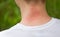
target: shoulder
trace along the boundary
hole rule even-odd
[[[60,19],[56,18],[54,18],[55,24],[60,25]]]
[[[60,24],[60,19],[56,18],[53,18],[54,23],[52,24],[56,25],[56,28],[58,26],[59,28]]]
[[[53,22],[51,22],[52,24],[51,29],[56,31],[60,32],[60,28],[59,30],[60,26],[60,19],[57,18],[53,18]]]
[[[6,35],[10,35],[16,32],[17,32],[17,31],[19,28],[20,24],[18,22],[17,24],[10,28],[6,30],[0,32],[0,37],[9,37]]]

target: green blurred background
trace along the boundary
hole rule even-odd
[[[7,29],[13,26],[17,23],[21,21],[21,15],[20,10],[17,6],[14,0],[0,0],[0,31]],[[60,0],[47,0],[46,3],[46,8],[48,13],[51,17],[60,18]]]

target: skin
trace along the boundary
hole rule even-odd
[[[15,0],[16,4],[17,4],[21,11],[21,16],[22,16],[22,19],[20,23],[22,23],[23,25],[26,25],[26,26],[39,26],[39,25],[42,25],[46,23],[51,20],[51,17],[47,13],[45,5],[46,5],[46,2],[45,1],[42,2],[42,0],[41,1],[39,0],[39,1],[38,0],[34,0],[34,1],[32,0],[30,2],[26,2],[30,0]],[[38,1],[38,2],[37,1]]]

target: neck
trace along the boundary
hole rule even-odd
[[[25,17],[22,18],[21,22],[23,25],[32,26],[42,25],[48,22],[48,20],[49,22],[51,18],[49,16],[45,15],[39,15],[34,14],[30,15],[29,17],[29,15]]]
[[[29,11],[30,12],[23,14],[22,12],[22,18],[21,23],[24,25],[31,26],[35,26],[42,25],[48,22],[49,20],[50,22],[51,17],[49,16],[48,15],[46,11],[46,10],[41,9],[41,10],[36,11],[38,10],[36,10],[31,12]],[[32,9],[31,8],[31,10],[32,10]],[[33,10],[34,10],[34,9],[33,8]]]

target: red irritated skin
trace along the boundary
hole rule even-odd
[[[43,6],[35,5],[31,5],[29,11],[30,9],[29,13],[30,11],[32,15],[34,14],[35,18],[38,14],[39,16],[42,11]]]
[[[44,13],[43,9],[44,11],[44,6],[41,4],[31,4],[27,7],[26,8],[25,10],[24,8],[24,13],[27,15],[25,16],[29,18],[30,16],[32,20],[34,18],[35,20],[36,17],[40,17],[40,14],[42,16],[43,11]],[[40,5],[41,5],[41,6],[40,7]],[[26,11],[26,9],[27,9],[27,10]],[[41,14],[41,12],[42,12],[42,13]]]

